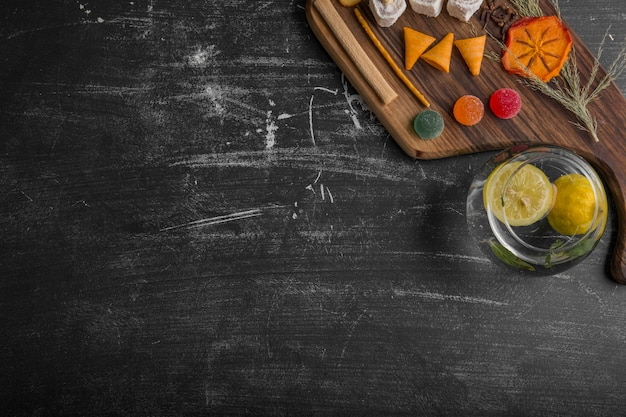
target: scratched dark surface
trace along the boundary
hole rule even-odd
[[[3,0],[0,13],[0,414],[8,416],[360,415],[567,416],[622,415],[626,406],[626,288],[613,282],[607,272],[616,222],[614,214],[598,249],[580,265],[557,276],[534,278],[517,276],[490,263],[467,235],[464,198],[472,176],[491,153],[431,161],[412,161],[394,144],[317,42],[306,23],[303,1],[137,0],[133,1]],[[626,37],[626,7],[623,0],[560,0],[563,16],[594,52],[609,29],[601,62],[608,67]],[[617,82],[626,92],[626,79]]]

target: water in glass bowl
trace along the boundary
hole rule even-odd
[[[489,160],[475,176],[468,192],[466,209],[467,221],[470,233],[488,257],[500,264],[513,269],[537,275],[555,274],[569,268],[582,260],[595,248],[606,226],[608,210],[606,193],[600,177],[589,163],[577,154],[560,147],[544,145],[524,145],[507,149]]]

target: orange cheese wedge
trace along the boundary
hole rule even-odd
[[[486,40],[486,35],[476,37],[456,40],[454,43],[468,67],[469,70],[472,75],[477,76],[480,74],[481,66],[483,59]]]
[[[449,73],[451,57],[454,39],[454,33],[448,33],[443,39],[436,44],[429,50],[422,55],[420,58],[432,66],[446,73]]]
[[[437,40],[433,37],[408,27],[404,27],[405,55],[405,70],[411,70],[414,65],[423,53]]]

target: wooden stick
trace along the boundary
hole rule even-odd
[[[359,10],[355,7],[354,11],[360,23],[371,40],[399,78],[400,78],[409,89],[425,107],[430,107],[430,103],[416,87],[411,82],[398,66],[379,40]]]
[[[347,26],[331,2],[331,0],[315,0],[314,5],[346,52],[367,82],[376,93],[382,102],[386,105],[390,103],[397,98],[398,94],[389,84],[379,70],[369,58]]]

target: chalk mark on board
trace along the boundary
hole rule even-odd
[[[314,93],[310,98],[308,111],[310,135],[313,145],[316,146],[316,143],[313,122],[313,109]],[[321,91],[336,95],[338,94],[338,90],[332,90],[325,87],[314,87],[314,91]],[[348,103],[351,108],[350,102]],[[348,87],[343,87],[346,88]]]
[[[275,121],[272,116],[273,113],[272,110],[268,110],[266,120],[266,131],[265,140],[266,150],[271,150],[274,146],[276,142],[276,131],[279,129],[276,125]],[[270,99],[270,106],[275,106],[275,103]]]
[[[263,150],[232,151],[230,152],[198,154],[169,162],[169,167],[208,168],[237,168],[260,169],[273,168],[280,166],[291,168],[296,167],[302,170],[318,170],[322,160],[326,171],[335,173],[396,182],[413,182],[415,178],[414,166],[410,164],[389,164],[387,160],[381,158],[367,157],[359,157],[353,154],[335,153],[319,150],[319,148],[276,148],[271,151],[277,157],[271,160],[267,159],[267,151]],[[427,178],[433,182],[440,182],[447,186],[451,183],[448,180],[439,176]]]
[[[361,97],[357,94],[350,94],[348,90],[348,83],[343,74],[342,75],[343,94],[349,107],[349,110],[345,110],[352,120],[355,127],[360,130],[363,127],[357,117],[358,113],[352,104],[355,101],[359,103],[361,107],[366,109]]]
[[[314,95],[311,95],[310,101],[309,104],[309,123],[311,139],[314,146],[316,146],[315,136],[314,131],[313,122],[313,118],[312,109],[313,105]]]
[[[198,46],[196,49],[187,59],[188,64],[193,67],[198,67],[206,65],[209,61],[210,58],[213,58],[220,54],[220,50],[216,50],[216,45],[210,45],[206,47]]]
[[[394,290],[394,296],[413,296],[439,301],[450,301],[474,304],[481,304],[498,307],[503,307],[508,306],[508,303],[477,297],[457,295],[452,295],[433,292],[425,291],[407,291],[398,289]]]
[[[249,210],[233,213],[227,215],[217,216],[197,220],[160,229],[161,232],[166,231],[183,228],[189,229],[209,226],[254,217],[260,216],[263,213],[258,209]]]
[[[27,194],[23,191],[20,191],[20,192],[29,202],[33,202],[34,200]]]
[[[329,188],[327,187],[326,186],[326,191],[328,194],[330,203],[333,204],[334,204],[334,198]]]
[[[345,341],[342,347],[342,350],[340,354],[339,361],[337,367],[341,367],[348,345],[351,341],[353,337],[355,331],[360,322],[366,313],[368,311],[364,309],[361,313],[351,325]]]
[[[43,31],[62,28],[76,26],[83,25],[83,22],[74,22],[66,24],[58,25],[43,26],[31,29],[23,30],[15,32],[4,37],[5,40],[9,40],[24,35],[28,35]]]
[[[178,229],[191,229],[217,225],[229,222],[241,220],[260,216],[264,214],[265,210],[270,209],[284,208],[284,205],[277,205],[268,207],[251,209],[233,213],[196,220],[163,228],[158,231],[163,232]]]
[[[319,186],[321,198],[322,201],[326,201],[326,195],[328,195],[329,200],[331,204],[334,204],[334,198],[329,188],[320,182]],[[311,183],[306,186],[305,189],[311,191],[313,195],[317,195],[314,186],[317,185],[322,175],[322,171],[320,170],[315,180]]]
[[[321,91],[323,91],[331,94],[336,95],[338,94],[338,90],[332,90],[328,88],[324,87],[314,87],[314,90]]]

